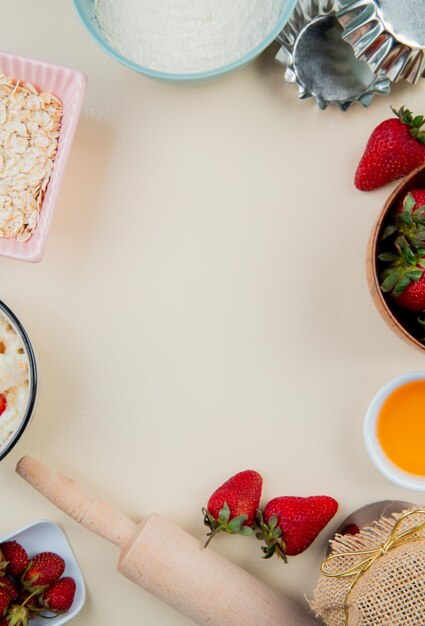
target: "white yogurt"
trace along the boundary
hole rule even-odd
[[[0,393],[6,398],[7,404],[5,411],[0,416],[0,452],[4,449],[20,425],[26,413],[29,396],[29,362],[22,338],[15,331],[4,314],[0,312]]]

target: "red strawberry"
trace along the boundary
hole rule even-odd
[[[74,600],[76,589],[76,583],[71,577],[65,577],[54,583],[49,587],[43,595],[41,601],[43,606],[52,612],[59,613],[67,612],[71,607]]]
[[[309,498],[297,497],[279,497],[270,501],[265,508],[264,512],[259,511],[257,521],[260,531],[257,535],[258,539],[265,540],[266,546],[262,548],[266,559],[276,554],[286,560],[286,556],[295,556],[305,551],[337,512],[338,504],[333,498],[326,496],[314,496]]]
[[[404,289],[400,295],[394,296],[394,302],[401,307],[412,312],[421,312],[425,310],[425,275],[421,269],[419,269],[420,275],[419,280],[412,280]]]
[[[2,394],[0,394],[0,416],[4,413],[7,407],[7,401],[6,397]]]
[[[10,541],[0,544],[0,550],[4,558],[8,563],[6,568],[6,572],[11,575],[21,575],[27,567],[29,562],[28,554],[22,546],[15,541]]]
[[[208,534],[209,538],[206,545],[210,542],[214,535],[221,531],[230,534],[253,535],[253,526],[255,522],[255,516],[260,502],[263,480],[259,472],[248,470],[239,473],[232,477],[214,492],[208,502],[207,508],[203,510],[205,525],[211,530]]]
[[[341,534],[344,535],[356,535],[360,533],[360,530],[357,524],[353,523],[350,524],[349,524],[342,530]]]
[[[6,576],[0,578],[0,589],[5,589],[9,594],[11,603],[17,599],[18,595],[17,589],[15,584]]]
[[[47,586],[57,581],[63,574],[65,567],[65,563],[63,559],[55,553],[48,552],[44,552],[37,555],[32,559],[23,575],[22,580],[25,587],[31,589]]]
[[[421,116],[414,117],[410,111],[402,107],[398,112],[393,109],[397,119],[391,118],[379,124],[371,134],[364,153],[358,166],[355,177],[355,185],[359,190],[368,191],[381,187],[392,181],[405,176],[425,162],[425,132],[420,129],[425,122],[425,118]]]
[[[4,617],[5,616],[10,604],[10,595],[9,591],[5,588],[0,588],[0,617]]]

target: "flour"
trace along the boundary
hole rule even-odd
[[[95,12],[101,31],[110,45],[125,57],[145,67],[159,71],[175,73],[192,73],[213,70],[238,60],[254,48],[271,33],[279,18],[283,7],[283,0],[94,0]]]

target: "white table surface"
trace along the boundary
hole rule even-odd
[[[88,600],[74,626],[121,624],[124,605],[128,624],[183,626],[190,622],[115,573],[118,551],[65,517],[14,474],[15,463],[27,452],[66,472],[137,520],[156,510],[201,538],[204,533],[200,509],[213,489],[233,473],[248,468],[258,469],[265,478],[264,496],[329,494],[340,500],[340,510],[329,531],[357,506],[386,497],[422,501],[421,496],[392,485],[370,464],[362,439],[362,420],[369,401],[381,385],[402,372],[423,368],[425,356],[396,337],[381,320],[369,296],[364,269],[365,248],[372,224],[391,187],[365,195],[353,189],[353,173],[371,129],[390,114],[389,106],[410,105],[418,114],[425,111],[425,81],[419,87],[397,86],[390,98],[377,98],[369,110],[357,107],[344,114],[334,107],[321,113],[312,102],[299,103],[295,88],[286,85],[270,51],[250,66],[223,79],[200,85],[173,85],[151,81],[118,65],[98,48],[81,27],[70,0],[1,0],[1,49],[78,67],[89,76],[88,94],[59,198],[45,258],[38,266],[0,259],[1,298],[20,316],[37,349],[40,374],[39,398],[34,423],[0,467],[1,494],[0,534],[44,517],[59,522],[68,534],[87,580]],[[328,533],[324,533],[307,552],[289,562],[263,561],[253,539],[222,536],[215,541],[215,548],[295,599],[313,591]]]

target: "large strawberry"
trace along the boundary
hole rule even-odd
[[[382,274],[381,290],[385,293],[390,293],[399,306],[413,312],[422,312],[425,308],[425,190],[420,189],[409,192],[397,209],[393,222],[387,225],[384,230],[382,238],[383,244],[387,243],[387,251],[381,253],[378,258],[388,264]]]
[[[71,607],[73,603],[76,591],[76,582],[70,577],[65,577],[54,583],[47,589],[41,598],[41,604],[50,611],[56,613],[63,613],[68,611]]]
[[[5,561],[7,561],[6,571],[8,574],[17,576],[21,575],[28,566],[29,560],[27,552],[20,544],[15,541],[10,541],[0,544],[0,550]]]
[[[425,162],[425,131],[421,130],[425,120],[423,116],[414,117],[410,111],[403,107],[398,111],[392,109],[397,117],[386,120],[377,126],[371,135],[357,169],[355,177],[355,184],[358,189],[365,191],[376,189],[408,174]]]
[[[307,549],[317,536],[335,515],[338,509],[338,503],[333,498],[326,496],[299,497],[286,496],[273,499],[266,506],[263,512],[258,510],[257,524],[259,528],[257,538],[265,541],[266,545],[262,547],[264,558],[270,558],[275,554],[286,562],[286,556],[295,556]]]
[[[250,535],[254,532],[252,528],[255,522],[256,512],[259,506],[261,496],[263,480],[258,471],[246,470],[235,475],[228,480],[215,491],[210,498],[206,507],[203,511],[205,524],[210,530],[206,546],[217,533],[222,532],[230,534]]]
[[[36,590],[42,591],[44,586],[46,587],[57,581],[63,574],[65,567],[65,563],[63,559],[55,553],[49,552],[44,552],[37,555],[31,560],[22,577],[22,582],[25,587],[33,591]]]

